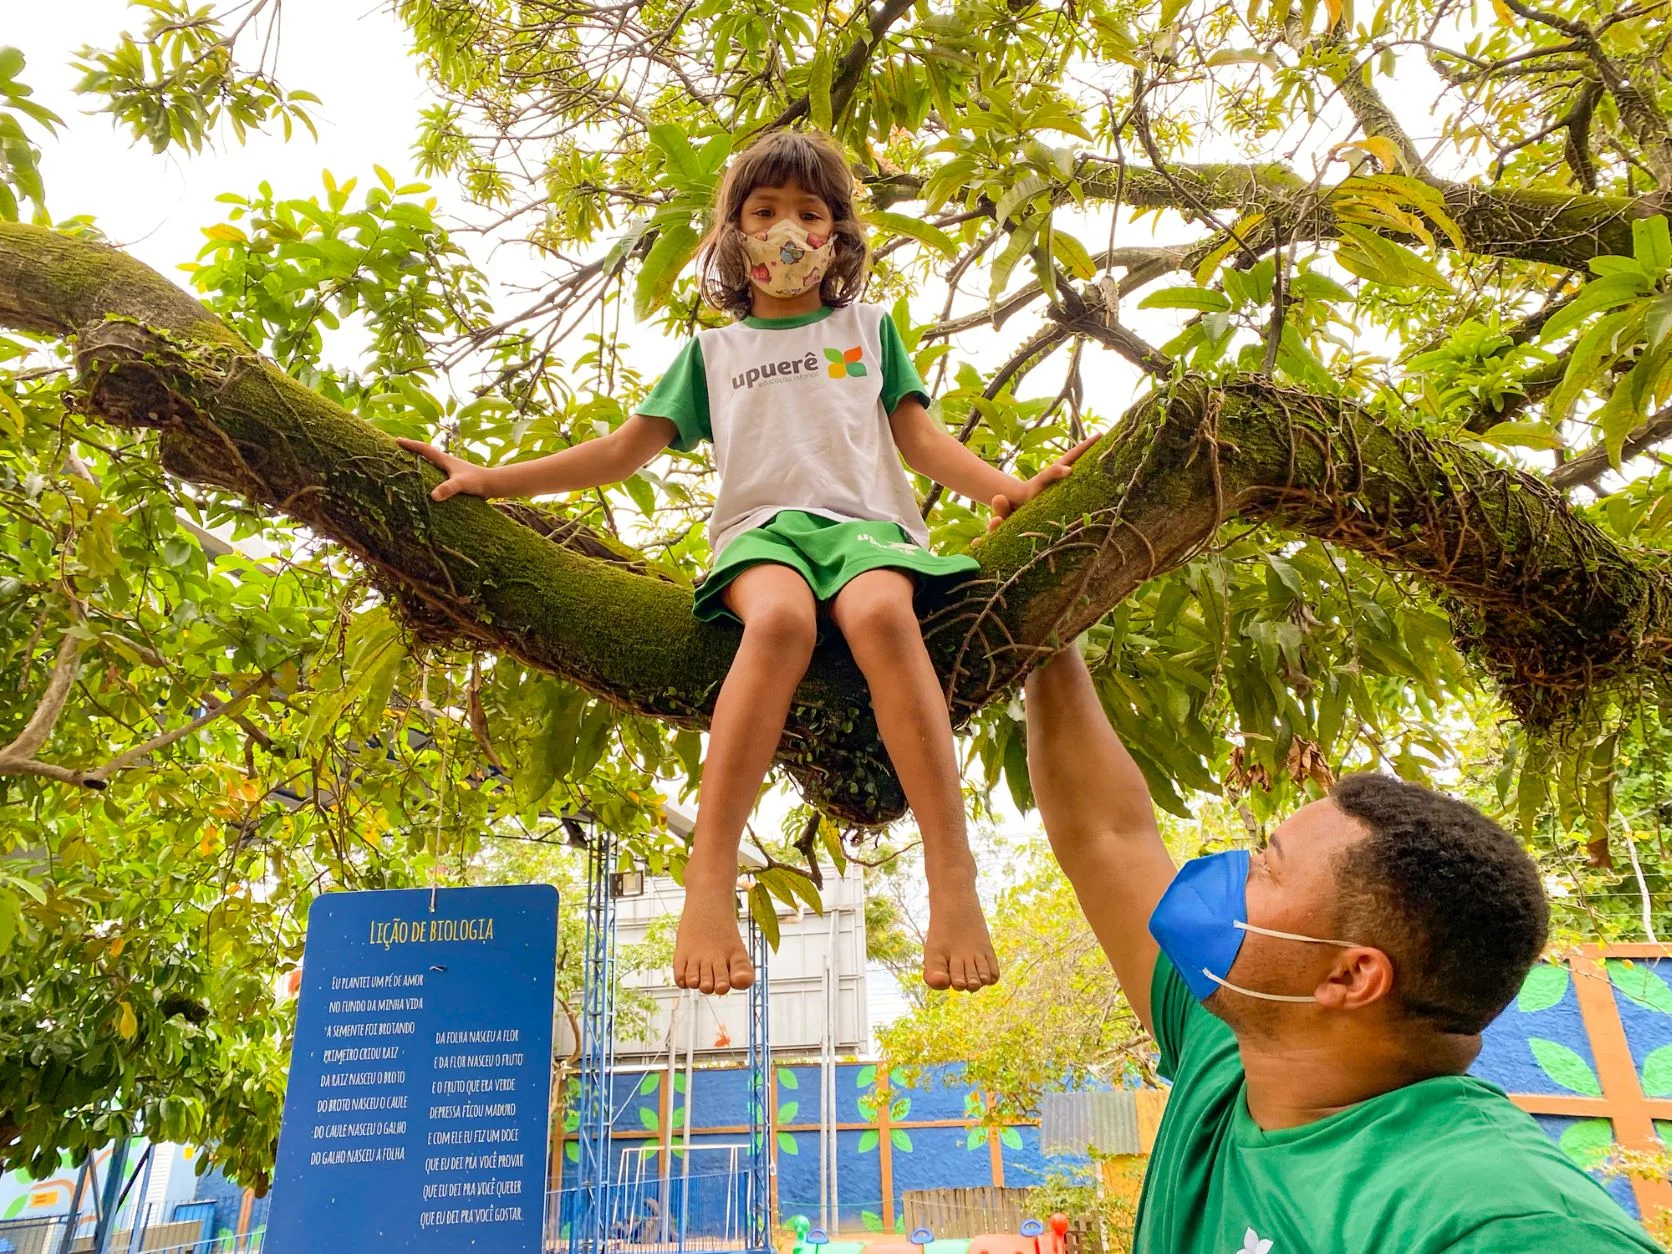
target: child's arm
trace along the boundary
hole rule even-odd
[[[912,395],[904,398],[889,417],[895,442],[911,469],[974,501],[995,505],[1002,497],[1004,513],[1027,502],[1050,485],[1068,474],[1076,457],[1090,442],[1083,443],[1068,454],[1029,479],[1023,481],[992,466],[973,453],[930,417],[924,405]]]
[[[399,446],[425,457],[449,476],[431,492],[432,498],[439,501],[461,492],[482,497],[526,497],[583,490],[626,479],[660,453],[678,434],[674,423],[666,418],[635,414],[609,435],[593,439],[545,457],[488,468],[447,453],[425,442],[398,437]]]

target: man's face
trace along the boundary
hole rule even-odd
[[[1247,920],[1255,926],[1306,936],[1367,943],[1369,939],[1337,935],[1339,924],[1337,866],[1346,849],[1366,835],[1361,823],[1341,811],[1331,799],[1323,799],[1299,809],[1276,829],[1266,849],[1252,854],[1247,885]],[[1343,952],[1339,947],[1276,938],[1248,933],[1228,976],[1231,983],[1260,992],[1303,996],[1313,993]],[[1206,1006],[1238,1031],[1267,1029],[1295,1007],[1248,997],[1222,988],[1209,999]]]

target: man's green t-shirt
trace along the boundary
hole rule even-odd
[[[1470,1076],[1438,1077],[1401,1088],[1302,1127],[1263,1132],[1247,1112],[1244,1072],[1233,1032],[1196,1000],[1166,957],[1159,957],[1152,983],[1152,1012],[1163,1074],[1174,1083],[1146,1172],[1137,1228],[1137,1254],[1604,1254],[1658,1250],[1641,1229],[1497,1087]]]

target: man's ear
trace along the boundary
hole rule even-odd
[[[1327,1008],[1341,1010],[1361,1010],[1387,998],[1393,992],[1395,976],[1392,960],[1380,948],[1357,946],[1342,950],[1328,974],[1315,990],[1318,1004]]]

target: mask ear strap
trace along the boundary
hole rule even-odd
[[[1358,947],[1356,942],[1314,937],[1269,929],[1251,924],[1245,921],[1235,920],[1234,926],[1245,931],[1275,938],[1307,943],[1331,945],[1344,948]]]
[[[1275,1002],[1296,1003],[1311,1003],[1316,1001],[1315,995],[1278,995],[1247,989],[1223,979],[1206,968],[1202,968],[1202,974],[1222,987],[1248,997]]]

